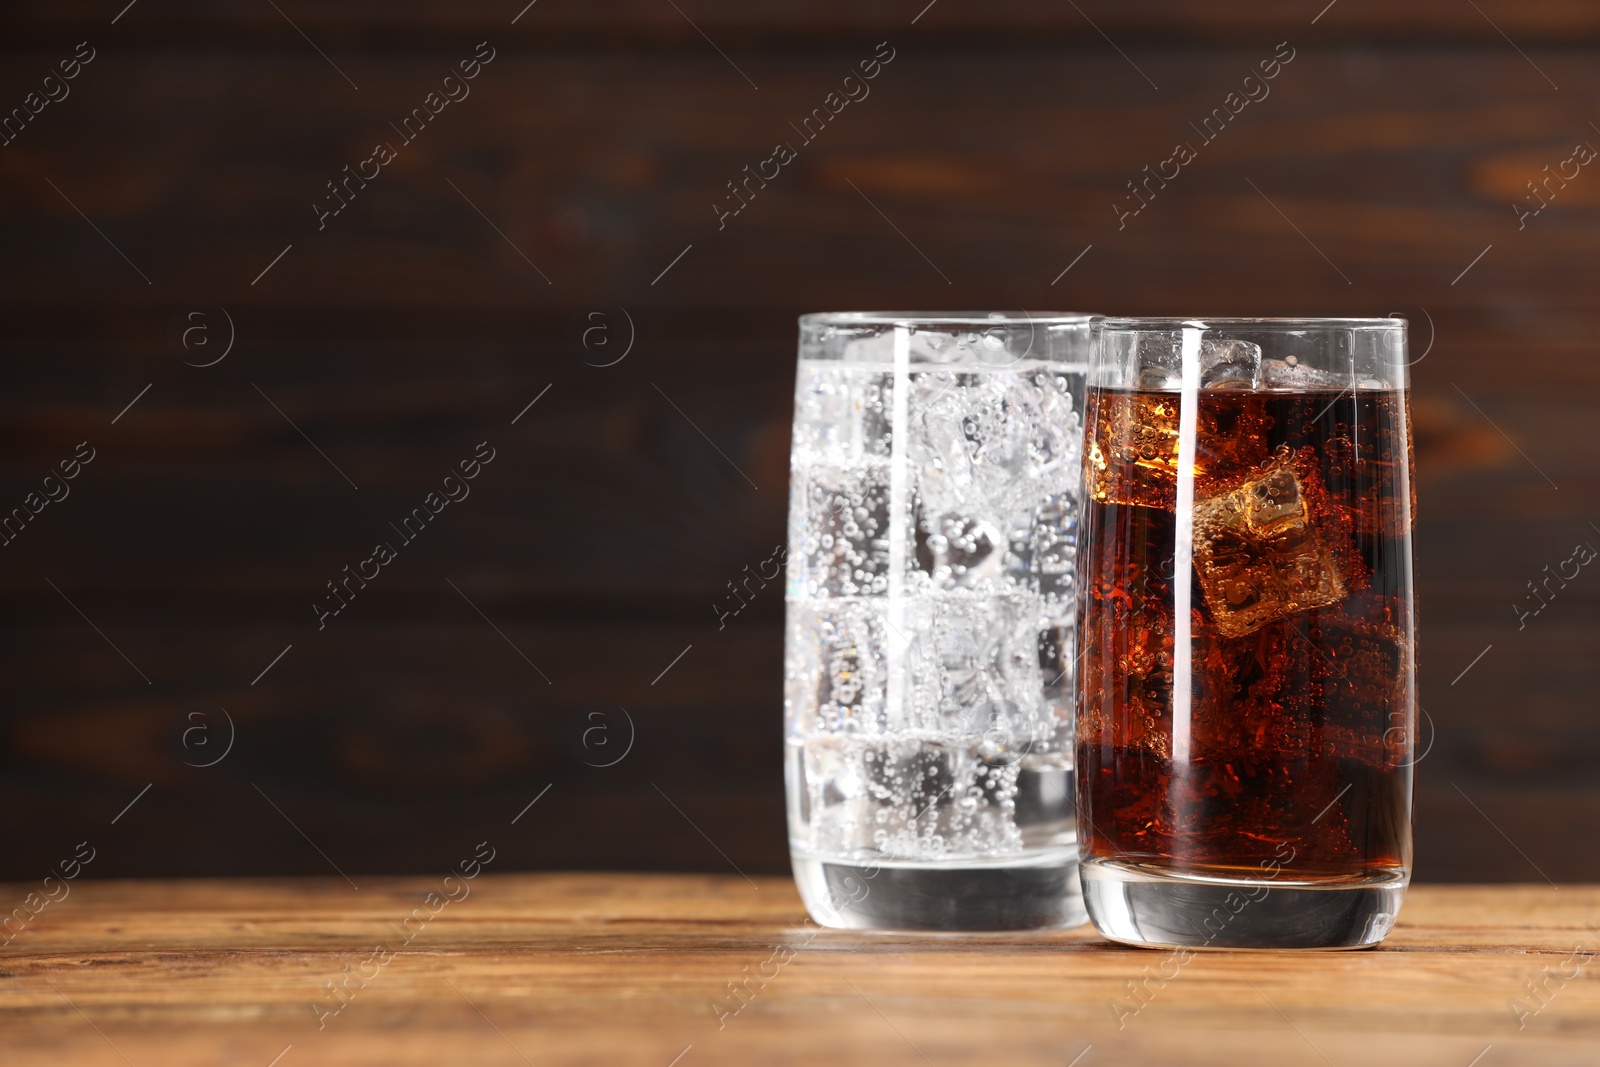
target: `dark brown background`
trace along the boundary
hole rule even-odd
[[[1419,771],[1417,875],[1434,880],[1600,879],[1600,729],[1594,724],[1598,577],[1586,572],[1520,632],[1512,603],[1595,529],[1600,174],[1588,167],[1520,232],[1510,204],[1580,141],[1600,141],[1600,9],[1586,0],[1345,0],[1280,3],[950,0],[889,2],[539,1],[511,26],[522,3],[191,2],[114,0],[14,8],[0,17],[0,108],[11,109],[84,39],[99,55],[0,155],[0,508],[12,508],[85,438],[99,458],[0,555],[5,610],[0,708],[0,878],[35,878],[89,839],[92,875],[420,871],[452,865],[488,837],[511,868],[785,869],[780,750],[781,591],[774,585],[719,632],[712,606],[727,583],[783,541],[795,314],[834,307],[1062,307],[1118,313],[1409,314],[1415,321],[1422,700],[1437,731]],[[485,438],[499,451],[472,489],[319,634],[311,602]],[[310,204],[486,37],[498,58],[321,233]],[[886,38],[897,58],[753,204],[719,233],[711,204]],[[1119,233],[1111,203],[1285,39],[1297,58],[1148,208]],[[200,304],[227,308],[238,343],[216,367],[185,367],[171,325]],[[209,713],[214,747],[182,746],[190,712]],[[602,320],[614,344],[584,350],[581,329]],[[227,739],[222,707],[238,728],[227,758],[198,770]],[[537,671],[450,587],[451,580],[494,621]],[[284,419],[287,414],[360,489],[355,489]]]

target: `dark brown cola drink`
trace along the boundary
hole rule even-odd
[[[1410,872],[1414,651],[1411,535],[1413,504],[1406,392],[1380,379],[1355,380],[1342,391],[1330,373],[1300,368],[1296,359],[1261,360],[1270,338],[1243,346],[1224,340],[1190,348],[1202,371],[1190,374],[1189,389],[1090,387],[1086,418],[1086,514],[1080,560],[1082,672],[1077,756],[1080,831],[1087,891],[1100,878],[1098,925],[1117,940],[1210,947],[1349,946],[1372,943],[1387,932]]]

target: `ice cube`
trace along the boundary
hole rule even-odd
[[[877,735],[903,725],[887,706],[887,666],[883,653],[888,641],[886,602],[880,599],[823,602],[819,605],[790,604],[787,624],[790,632],[786,647],[786,715],[791,730],[807,735]]]
[[[1002,578],[1005,553],[1005,540],[1002,534],[989,523],[972,517],[946,514],[938,516],[919,516],[917,553],[919,562],[930,576],[934,587],[943,590],[980,588]]]
[[[1201,341],[1200,352],[1200,387],[1216,389],[1247,389],[1255,387],[1262,362],[1261,346],[1248,341],[1233,339],[1208,339]]]
[[[1337,603],[1346,595],[1346,583],[1325,540],[1314,524],[1301,479],[1316,476],[1314,469],[1304,465],[1301,471],[1284,455],[1272,467],[1232,489],[1196,502],[1194,513],[1194,560],[1205,600],[1219,633],[1229,638],[1247,635],[1269,622],[1296,613]]]
[[[1026,367],[974,372],[915,372],[907,432],[907,456],[914,483],[914,504],[918,526],[918,564],[939,589],[977,588],[992,581],[1006,587],[1037,587],[1030,550],[1041,516],[1041,501],[1074,491],[1080,476],[1081,418],[1069,376],[1044,368]]]
[[[1079,524],[1078,492],[1066,492],[1049,497],[1038,509],[1026,544],[1022,549],[1028,573],[1022,585],[1030,591],[1037,591],[1043,598],[1044,618],[1069,624],[1076,611],[1075,577]]]
[[[1303,391],[1348,390],[1354,384],[1348,374],[1343,375],[1319,369],[1308,365],[1291,354],[1284,359],[1262,359],[1258,379],[1258,386],[1265,389]]]
[[[1135,394],[1107,391],[1098,396],[1088,459],[1090,490],[1097,502],[1171,509],[1175,506],[1180,440],[1180,396],[1176,394]],[[1191,470],[1200,486],[1231,482],[1268,459],[1268,436],[1273,424],[1258,396],[1221,395],[1221,391],[1203,391],[1196,397],[1195,461]]]
[[[1170,382],[1172,388],[1177,388],[1182,379],[1182,339],[1180,335],[1149,332],[1138,336],[1137,353],[1134,357],[1134,365],[1139,367],[1140,388],[1162,388],[1155,383],[1164,379]]]
[[[948,364],[962,361],[970,357],[970,352],[966,343],[961,343],[947,331],[937,330],[913,330],[910,334],[908,344],[910,360],[914,363]]]
[[[907,621],[913,632],[908,657],[908,683],[919,706],[906,712],[924,728],[975,741],[991,729],[1010,737],[1037,737],[1053,728],[1053,717],[1044,705],[1038,647],[1039,624],[1036,605],[1024,596],[986,598],[940,597],[911,603]]]
[[[1045,345],[1042,331],[1031,328],[1012,328],[998,323],[984,328],[973,324],[972,328],[954,331],[943,329],[911,329],[909,339],[909,356],[913,364],[955,364],[1003,367],[1013,365],[1030,353],[1043,352]]]
[[[980,443],[973,440],[977,428],[968,418],[974,400],[970,394],[983,391],[983,382],[970,375],[940,372],[915,374],[906,437],[908,467],[918,479],[917,489],[924,509],[931,514],[952,514],[972,511],[979,498],[978,476]]]
[[[824,362],[802,361],[797,377],[791,463],[795,465],[818,462],[846,465],[887,457],[890,453],[893,404],[893,375],[889,372]]]
[[[1170,759],[1174,678],[1174,626],[1170,605],[1150,602],[1139,608],[1106,603],[1100,625],[1082,634],[1082,693],[1100,695],[1084,702],[1079,737],[1110,737],[1120,746],[1143,749],[1160,759]],[[1203,632],[1195,640],[1204,642]]]
[[[1139,370],[1138,385],[1139,390],[1150,392],[1177,391],[1182,388],[1182,375],[1173,368],[1159,367],[1144,367]]]
[[[1166,508],[1174,507],[1179,439],[1179,399],[1176,394],[1151,396],[1107,391],[1098,395],[1098,410],[1088,458],[1090,490],[1096,502]]]
[[[788,586],[791,595],[810,598],[883,594],[887,589],[890,513],[887,463],[840,468],[815,464],[792,469],[791,480]]]

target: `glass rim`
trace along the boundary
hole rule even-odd
[[[1298,330],[1335,330],[1380,331],[1409,328],[1409,319],[1403,316],[1370,318],[1366,317],[1228,317],[1179,319],[1167,317],[1129,317],[1110,316],[1099,319],[1098,326],[1102,331],[1123,332],[1168,332],[1194,328],[1206,330],[1250,330],[1260,332],[1290,332]]]
[[[1089,326],[1101,317],[1092,313],[1048,311],[1035,312],[1020,309],[1016,311],[852,311],[807,313],[799,316],[800,326],[837,326],[1002,327],[1024,325],[1056,325]]]

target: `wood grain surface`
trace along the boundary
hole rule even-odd
[[[574,3],[240,3],[22,4],[0,18],[0,115],[20,104],[82,39],[98,51],[70,87],[0,150],[0,510],[16,506],[83,440],[98,458],[0,554],[0,877],[33,878],[86,837],[102,850],[85,876],[397,873],[445,864],[461,826],[507,817],[541,792],[558,818],[506,852],[518,868],[709,870],[782,873],[780,592],[775,587],[719,630],[714,607],[729,581],[784,539],[795,314],[847,307],[1072,307],[1116,313],[1407,314],[1414,320],[1423,760],[1417,769],[1419,879],[1600,882],[1600,791],[1593,695],[1600,683],[1600,581],[1585,572],[1522,626],[1514,609],[1580,539],[1598,544],[1600,176],[1587,166],[1520,228],[1513,206],[1581,141],[1600,142],[1600,13],[1588,2],[1088,3]],[[499,451],[471,492],[321,631],[312,602],[484,439]],[[348,207],[319,230],[312,203],[485,38],[497,57]],[[750,205],[720,229],[713,206],[885,39],[896,57]],[[1114,205],[1284,40],[1296,57],[1183,172],[1120,229]],[[179,342],[197,309],[218,344],[236,342],[222,361]]]
[[[694,876],[499,875],[489,872],[445,890],[441,878],[276,881],[80,882],[0,954],[0,1045],[8,1064],[243,1064],[589,1064],[694,1067],[698,1064],[1124,1064],[1168,1062],[1220,1067],[1247,1062],[1425,1067],[1591,1064],[1600,1036],[1600,992],[1589,969],[1599,941],[1600,888],[1413,887],[1394,933],[1381,948],[1354,953],[1205,953],[1178,964],[1166,953],[1113,947],[1085,928],[1044,934],[919,936],[821,931],[810,925],[787,879]],[[447,891],[461,899],[402,929],[429,894]],[[360,976],[336,999],[323,983],[343,980],[348,968]],[[0,885],[6,901],[37,887]]]

